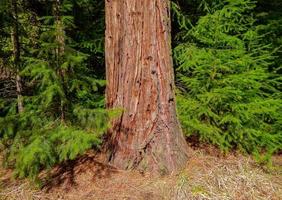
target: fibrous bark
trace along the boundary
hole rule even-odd
[[[114,165],[123,169],[137,169],[162,173],[171,173],[183,167],[187,160],[187,150],[186,143],[176,116],[174,85],[174,78],[171,53],[170,38],[170,11],[169,0],[106,0],[106,72],[107,80],[106,99],[108,108],[120,108],[123,110],[121,116],[112,122],[112,127],[109,131],[109,137],[107,140],[107,148],[109,152],[109,161]]]

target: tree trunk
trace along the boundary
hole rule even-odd
[[[61,10],[60,12],[61,6],[61,0],[55,0],[54,3],[53,9],[55,18],[56,38],[57,47],[56,49],[57,65],[58,73],[62,81],[64,89],[65,91],[64,83],[66,71],[65,70],[61,68],[62,60],[63,57],[65,52],[65,35],[64,26],[61,17]],[[60,104],[60,113],[61,123],[64,124],[65,122],[65,103],[62,99],[61,101]]]
[[[18,112],[21,113],[24,111],[23,102],[22,91],[22,87],[21,78],[19,74],[20,70],[20,45],[19,40],[18,21],[17,0],[12,0],[11,3],[13,19],[13,24],[11,33],[12,39],[13,49],[14,65],[16,72],[16,88],[17,96]]]
[[[138,169],[144,171],[151,171],[161,173],[171,173],[183,167],[187,160],[187,145],[181,130],[176,114],[173,67],[171,54],[170,33],[170,5],[169,0],[106,0],[106,72],[107,80],[106,99],[108,108],[123,108],[122,116],[112,121],[112,127],[109,131],[109,137],[107,141],[107,149],[109,149],[109,162],[122,169]]]

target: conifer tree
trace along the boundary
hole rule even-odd
[[[21,8],[18,13],[20,17],[19,22],[21,40],[26,42],[22,47],[21,68],[18,72],[24,80],[25,84],[29,91],[23,93],[23,100],[25,107],[21,113],[17,112],[17,100],[14,98],[9,99],[5,98],[1,98],[0,109],[0,133],[2,148],[5,158],[5,162],[7,166],[14,167],[16,174],[20,177],[28,176],[36,179],[39,172],[43,169],[50,168],[56,163],[75,158],[90,148],[99,146],[101,142],[101,137],[108,127],[108,121],[115,112],[107,111],[103,108],[103,97],[99,91],[105,85],[105,81],[96,77],[95,74],[91,73],[90,68],[87,64],[88,55],[75,49],[76,45],[75,41],[69,36],[67,30],[72,30],[74,26],[74,17],[66,14],[74,10],[72,1],[54,1],[51,5],[47,2],[42,2],[48,4],[51,11],[49,16],[39,16],[39,14],[32,13],[36,23],[29,23],[28,14],[25,13],[26,9]],[[8,44],[8,48],[12,47],[12,41],[7,38]],[[7,29],[13,25],[7,24]],[[6,54],[11,57],[14,54]]]
[[[196,25],[189,30],[185,30],[181,33],[183,41],[174,49],[174,55],[177,62],[177,79],[179,91],[178,96],[178,108],[182,124],[187,135],[198,135],[201,140],[212,142],[225,151],[234,148],[238,148],[245,152],[257,154],[267,151],[267,158],[273,153],[281,149],[282,140],[281,127],[281,101],[277,95],[279,91],[275,88],[276,80],[268,81],[272,74],[268,70],[274,59],[268,44],[264,44],[260,34],[261,26],[257,25],[252,12],[256,4],[249,0],[239,0],[235,1],[227,0],[208,11],[207,15],[200,18]]]
[[[17,1],[15,0],[11,0],[11,4],[10,2],[13,23],[11,33],[12,40],[13,46],[13,53],[14,69],[16,72],[16,86],[17,96],[18,112],[21,113],[22,113],[24,108],[23,108],[22,89],[22,82],[20,74],[19,76],[20,68],[20,45],[19,36],[18,17],[18,8]]]
[[[175,107],[174,78],[171,54],[170,36],[170,0],[161,1],[155,0],[131,0],[115,1],[111,0],[106,2],[106,59],[107,81],[106,97],[108,108],[121,108],[123,111],[121,117],[113,121],[113,126],[109,133],[108,143],[109,159],[111,163],[118,167],[125,169],[139,169],[143,171],[153,171],[159,173],[169,173],[174,172],[184,166],[188,157],[187,152],[186,143],[177,119]]]
[[[177,90],[178,113],[184,132],[188,138],[192,135],[219,146],[224,152],[236,148],[248,153],[258,155],[263,152],[269,160],[270,155],[281,150],[282,140],[281,44],[281,1],[221,0],[172,0],[172,44],[170,47],[170,16],[168,0],[40,0],[0,0],[0,151],[4,158],[5,166],[13,168],[19,177],[30,177],[35,179],[41,170],[48,169],[57,163],[76,158],[90,148],[99,148],[102,141],[102,136],[109,128],[109,134],[104,137],[110,161],[118,167],[129,169],[133,168],[156,171],[163,173],[174,171],[185,163],[187,156],[186,145],[176,118],[174,90]],[[174,86],[174,77],[170,53],[172,47],[174,51],[176,82],[177,89]],[[108,110],[105,109],[106,74],[107,84],[106,98]],[[105,42],[103,35],[107,24]],[[112,120],[112,126],[108,123]]]

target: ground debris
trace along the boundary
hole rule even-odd
[[[169,176],[157,177],[134,171],[126,171],[118,170],[109,165],[103,164],[97,155],[90,153],[74,161],[68,162],[54,169],[42,190],[34,189],[28,181],[18,181],[11,179],[11,173],[1,169],[0,200],[51,200],[55,199],[74,200],[80,199],[87,200],[183,200],[189,199],[202,200],[247,200],[266,199],[277,200],[282,199],[282,186],[281,171],[267,171],[260,167],[249,157],[231,154],[227,156],[222,156],[214,155],[204,150],[195,150],[189,149],[191,156],[187,164],[186,168],[176,175]],[[281,164],[281,156],[277,156],[276,160]]]

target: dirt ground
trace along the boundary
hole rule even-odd
[[[203,199],[234,200],[254,200],[261,199],[282,200],[282,156],[275,156],[273,169],[265,169],[254,162],[251,158],[234,153],[224,156],[212,148],[189,148],[191,156],[185,168],[178,174],[167,176],[158,177],[133,171],[123,171],[102,163],[97,155],[92,152],[75,160],[56,168],[52,171],[51,176],[45,183],[45,186],[40,190],[35,188],[28,180],[13,180],[11,171],[2,169],[0,171],[0,199],[11,200],[50,200],[60,199],[69,200],[175,200],[199,200]]]

